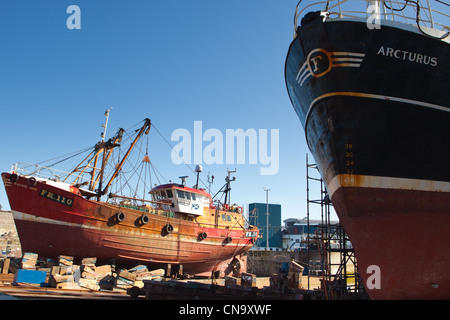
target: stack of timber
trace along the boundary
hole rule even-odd
[[[59,289],[71,289],[96,291],[105,290],[125,292],[129,288],[134,286],[139,287],[143,287],[143,280],[160,279],[164,276],[165,270],[161,269],[149,271],[145,265],[139,265],[130,269],[120,269],[116,272],[116,266],[107,264],[105,265],[96,266],[97,259],[94,257],[83,258],[80,264],[74,264],[73,257],[65,255],[60,255],[57,260],[47,259],[38,259],[38,255],[34,253],[24,253],[22,258],[5,258],[0,260],[0,285],[20,285],[44,287],[51,287]]]
[[[91,263],[86,265],[82,264],[81,267],[81,273],[79,279],[74,279],[80,287],[92,290],[113,290],[113,282],[114,280],[113,275],[114,267],[110,265],[95,266]]]
[[[14,278],[14,274],[13,273],[9,273],[10,268],[11,258],[5,258],[0,260],[0,285],[5,285],[12,284]]]
[[[129,270],[123,269],[119,270],[116,278],[115,287],[116,290],[123,290],[124,292],[128,289],[134,286],[142,288],[144,285],[144,280],[161,279],[165,273],[165,269],[160,269],[149,271],[145,265],[139,265]]]
[[[35,270],[36,268],[37,261],[38,257],[38,254],[34,253],[24,253],[21,262],[21,269],[31,270]]]

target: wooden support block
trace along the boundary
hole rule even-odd
[[[57,283],[64,282],[74,282],[74,279],[73,275],[53,275],[54,278]]]
[[[71,256],[60,255],[58,258],[59,264],[61,266],[69,266],[73,265],[73,257]]]
[[[99,290],[100,288],[97,281],[92,279],[90,279],[80,278],[78,283],[80,287],[89,288],[87,289],[95,290]]]
[[[135,281],[142,280],[150,280],[156,277],[160,277],[164,276],[165,272],[165,270],[163,269],[159,269],[155,270],[146,272],[136,273]]]
[[[102,274],[106,275],[107,274],[111,274],[111,266],[109,265],[105,265],[96,267],[95,268],[94,270],[96,274]]]
[[[95,267],[96,261],[97,263],[97,258],[95,257],[90,257],[86,258],[83,258],[81,264],[84,265],[92,267]]]
[[[10,283],[13,283],[14,277],[16,275],[12,274],[2,274],[4,273],[0,274],[0,282],[12,284]]]
[[[136,279],[136,275],[133,273],[132,273],[125,269],[121,269],[118,274],[119,279],[120,278],[123,278],[134,282]]]
[[[3,265],[2,274],[8,274],[9,270],[10,262],[11,261],[10,258],[6,258],[3,262]]]
[[[148,271],[147,266],[143,265],[139,265],[137,266],[132,268],[128,270],[128,272],[135,273],[146,272]]]
[[[61,289],[75,289],[79,290],[82,289],[77,283],[69,282],[60,282],[62,283],[57,283],[56,288]]]
[[[51,269],[51,275],[59,274],[60,272],[60,267],[58,266],[53,266]]]

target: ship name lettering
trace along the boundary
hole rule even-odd
[[[56,194],[45,189],[41,189],[39,195],[46,198],[71,207],[73,203],[73,199],[67,198],[61,195],[57,194]]]
[[[437,57],[433,57],[414,52],[410,52],[404,50],[381,46],[378,51],[376,55],[381,55],[398,59],[405,61],[408,61],[428,65],[435,67],[438,63]]]

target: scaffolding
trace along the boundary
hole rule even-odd
[[[316,164],[309,163],[308,154],[306,154],[306,174],[307,212],[307,260],[310,267],[315,264],[310,259],[310,250],[318,250],[320,255],[320,259],[321,291],[325,300],[361,298],[365,297],[364,287],[358,272],[355,254],[348,237],[343,227],[340,223],[334,224],[330,220],[332,204]],[[320,223],[312,236],[311,234],[310,216],[311,210],[311,205],[319,205],[321,218]],[[320,184],[320,199],[310,199],[310,183]],[[310,290],[310,284],[311,268],[308,268],[308,290]],[[313,248],[317,245],[317,249]]]

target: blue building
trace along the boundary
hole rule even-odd
[[[257,240],[255,244],[255,247],[266,248],[267,244],[267,236],[269,241],[269,248],[282,248],[281,217],[281,204],[268,204],[269,214],[268,227],[267,224],[267,214],[266,216],[267,208],[266,203],[250,203],[249,206],[249,220],[250,224],[258,227],[261,231],[262,237]]]

